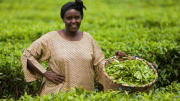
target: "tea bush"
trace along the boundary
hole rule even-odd
[[[179,81],[180,67],[180,27],[180,16],[179,9],[180,11],[179,3],[180,5],[180,0],[109,0],[93,0],[87,1],[84,0],[84,3],[88,9],[84,12],[85,14],[80,30],[84,31],[89,32],[98,43],[107,58],[113,56],[116,50],[120,50],[125,52],[129,55],[139,56],[156,65],[159,76],[157,87],[166,86],[170,84],[174,81]],[[28,47],[32,42],[47,32],[64,28],[64,25],[59,16],[59,12],[62,5],[69,0],[63,0],[59,1],[55,0],[47,1],[37,0],[32,2],[31,0],[0,0],[0,86],[0,98],[4,97],[8,98],[12,97],[17,98],[24,94],[25,90],[29,94],[33,94],[33,96],[37,94],[40,83],[36,82],[30,83],[25,83],[20,61],[20,57],[24,49]],[[45,62],[43,66],[47,66]]]
[[[180,87],[179,83],[173,83],[173,84],[168,86],[165,88],[161,88],[154,90],[150,91],[147,95],[147,93],[134,93],[130,94],[127,92],[114,91],[100,92],[87,91],[83,89],[79,89],[75,88],[73,89],[69,92],[61,92],[58,94],[54,94],[42,96],[43,97],[38,96],[32,97],[31,95],[27,95],[27,93],[26,93],[17,100],[20,101],[30,101],[36,100],[47,101],[51,100],[56,101],[65,101],[63,100],[72,101],[115,101],[119,100],[126,101],[128,100],[133,101],[169,101],[179,101],[180,99],[180,94],[179,89],[180,91]],[[10,101],[14,99],[9,99]],[[4,101],[6,101],[5,98]]]

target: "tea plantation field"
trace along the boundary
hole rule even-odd
[[[113,56],[117,49],[129,55],[138,56],[152,63],[156,66],[159,76],[155,88],[149,94],[145,93],[137,93],[129,94],[126,92],[101,92],[99,85],[95,84],[98,92],[91,92],[80,89],[72,89],[71,92],[45,96],[41,97],[37,96],[41,79],[37,82],[27,83],[25,82],[20,60],[21,55],[24,49],[28,47],[32,42],[48,32],[65,28],[60,16],[60,9],[63,4],[70,0],[0,0],[0,99],[6,99],[33,100],[85,100],[89,100],[87,101],[96,100],[100,101],[119,100],[125,101],[128,100],[153,100],[157,101],[164,100],[180,100],[180,75],[180,12],[180,0],[84,0],[84,3],[87,9],[84,13],[84,18],[81,24],[80,30],[90,33],[97,42],[107,58]],[[47,63],[43,62],[44,67],[47,67]]]

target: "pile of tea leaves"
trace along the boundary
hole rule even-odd
[[[106,70],[106,72],[110,77],[113,81],[114,82],[118,83],[131,85],[135,86],[139,86],[150,83],[151,82],[155,79],[156,75],[154,74],[153,69],[150,68],[146,62],[138,60],[129,60],[121,61],[115,60],[111,62],[112,63],[108,65],[105,70]]]

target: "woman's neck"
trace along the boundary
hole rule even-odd
[[[79,31],[72,33],[74,32],[69,32],[65,29],[63,30],[62,30],[64,38],[68,40],[70,40],[72,41],[73,39],[73,41],[76,40],[74,41],[79,40],[82,38],[82,33],[81,32],[77,32]]]
[[[78,31],[76,32],[71,32],[65,29],[62,31],[64,32],[64,36],[74,38],[72,37],[77,37],[78,35]]]

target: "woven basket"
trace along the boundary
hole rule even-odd
[[[104,77],[104,91],[110,90],[114,90],[127,91],[130,93],[137,92],[147,92],[147,93],[152,89],[153,89],[155,83],[156,83],[158,76],[157,72],[153,65],[145,60],[144,59],[136,58],[138,60],[143,61],[147,63],[151,69],[153,69],[155,75],[156,75],[155,79],[151,82],[147,84],[139,86],[124,84],[113,82],[113,80],[108,75],[105,71],[105,68],[102,69],[102,72],[104,76],[103,79]],[[117,59],[114,57],[112,57],[112,59]],[[105,64],[102,65],[105,67]]]

